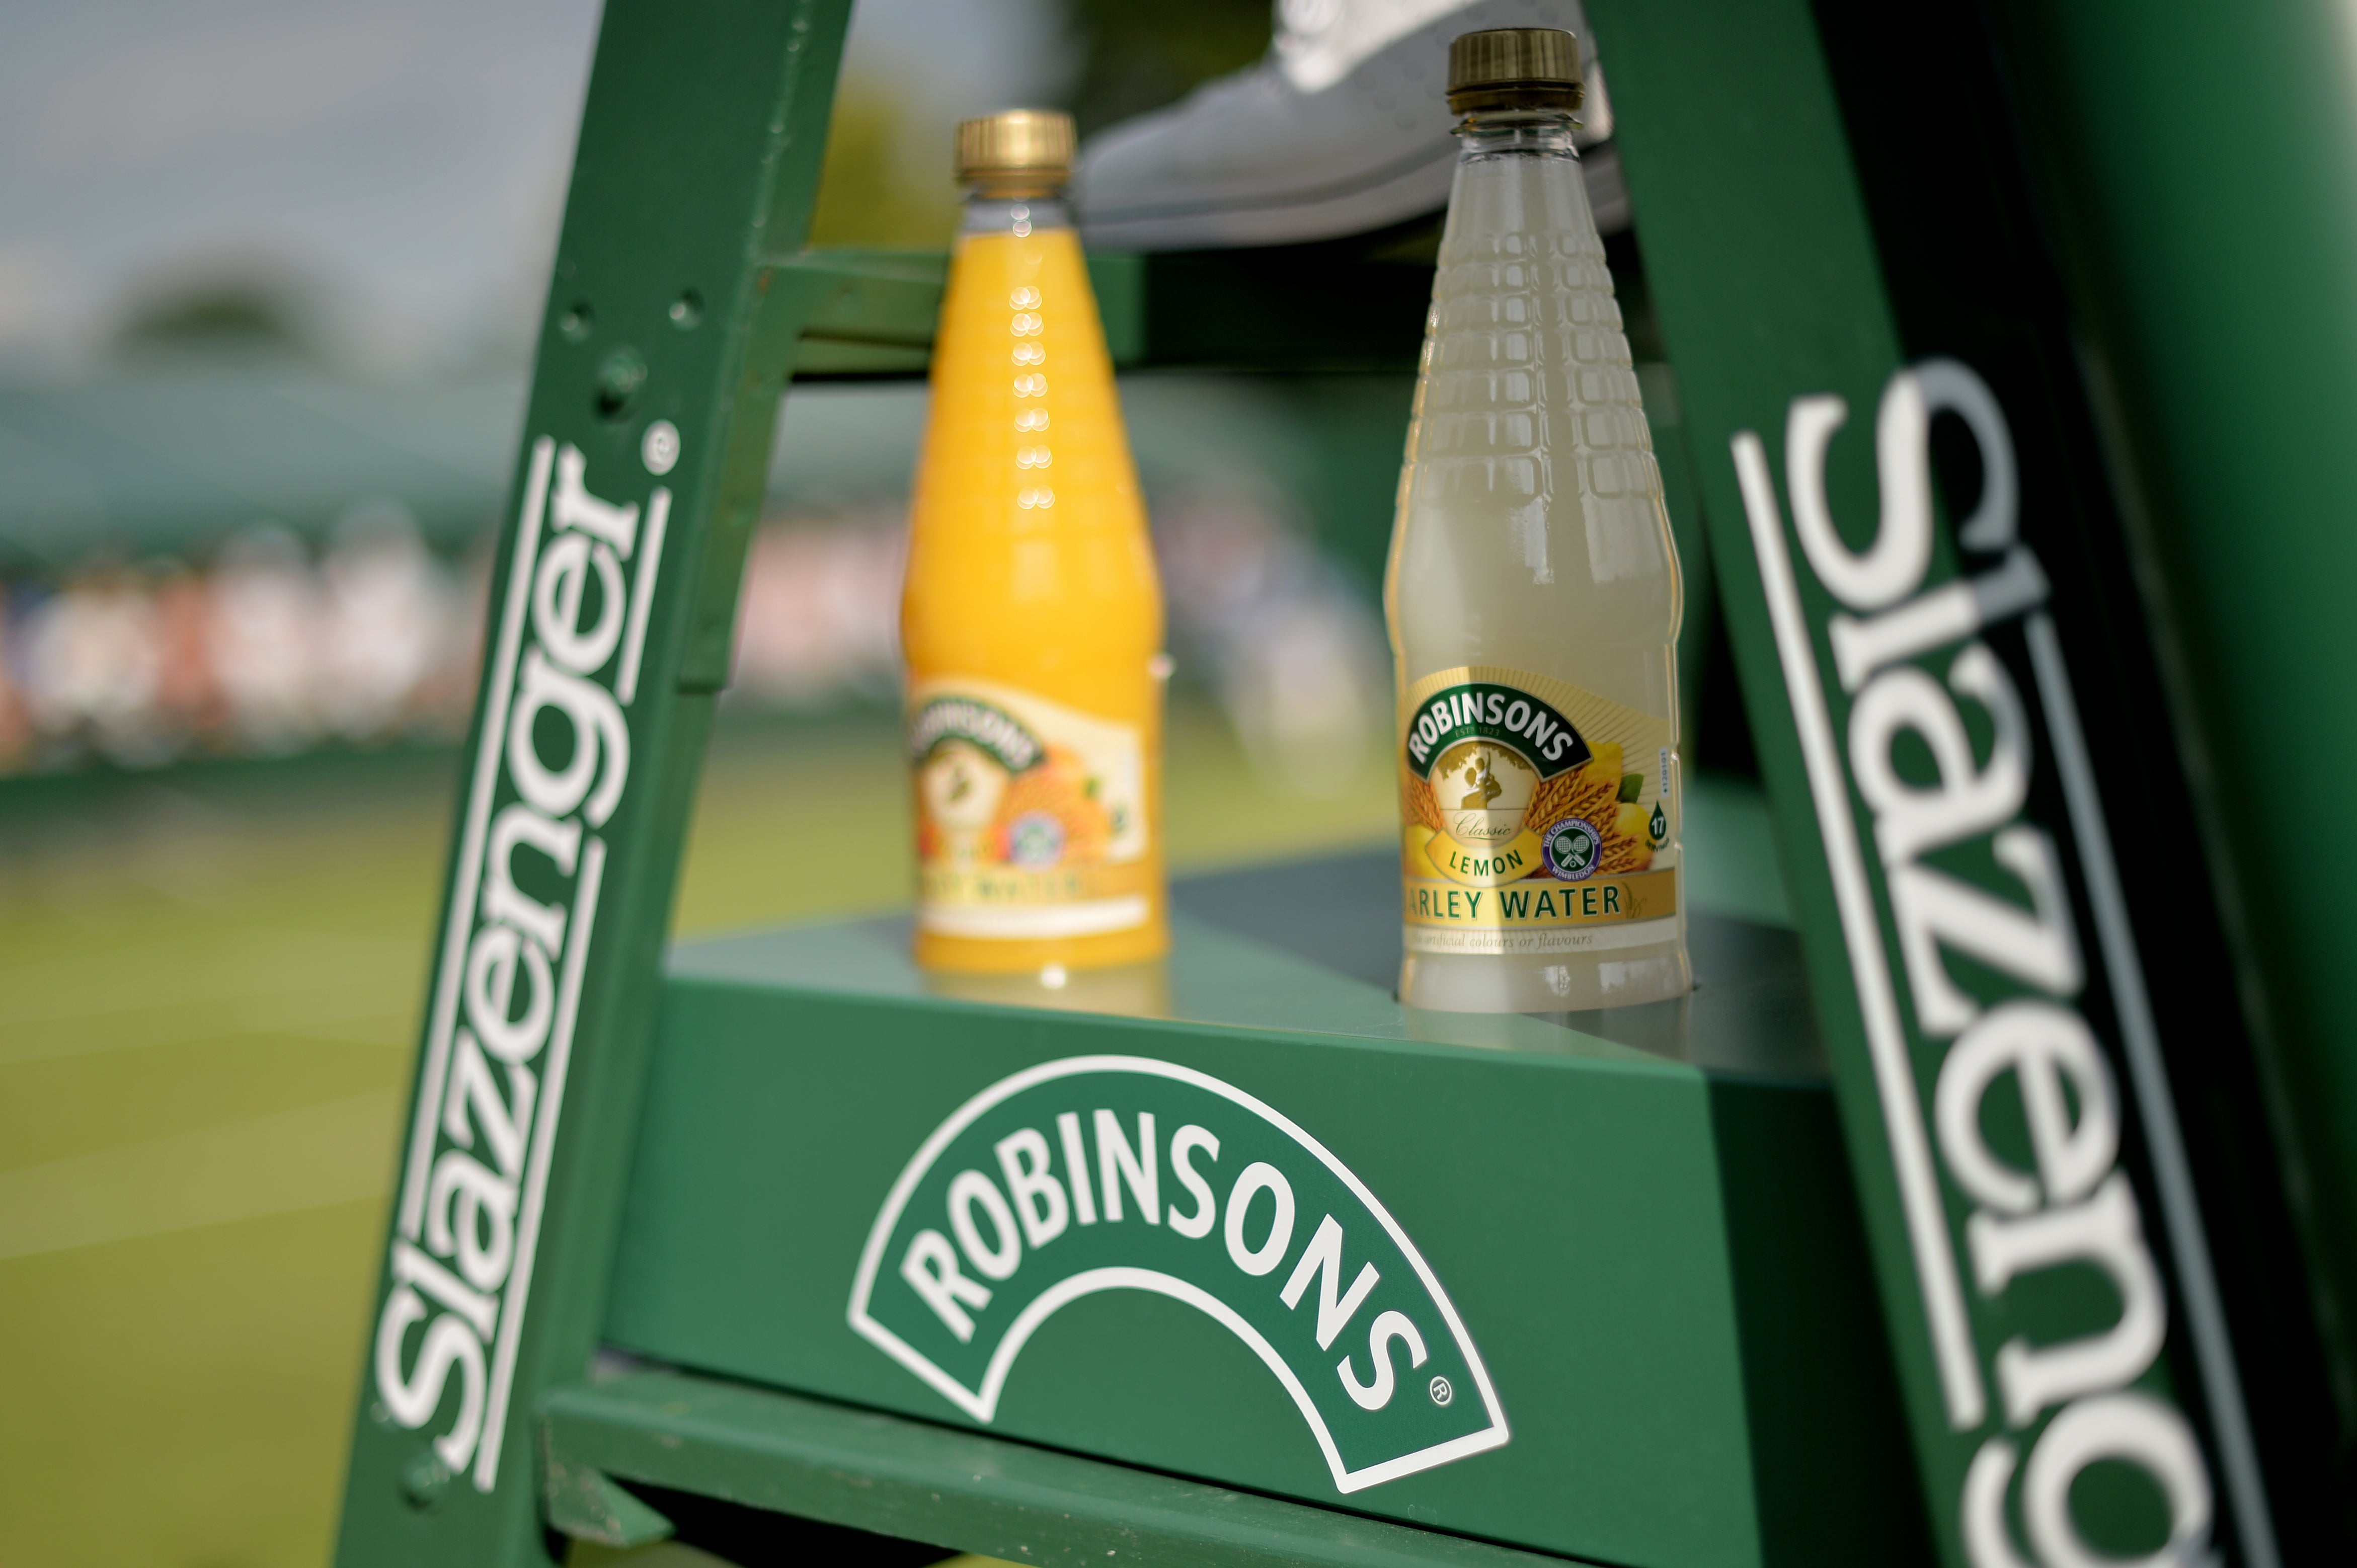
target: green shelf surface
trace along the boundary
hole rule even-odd
[[[1015,1440],[1267,1498],[1354,1530],[1372,1519],[1553,1554],[1648,1568],[1921,1559],[1924,1553],[1854,1203],[1791,932],[1706,911],[1691,920],[1700,988],[1679,1002],[1557,1017],[1412,1015],[1390,996],[1399,942],[1395,856],[1381,851],[1180,881],[1168,966],[1072,978],[1059,993],[1022,981],[941,981],[909,964],[904,918],[806,927],[693,943],[673,953],[604,1335],[618,1352],[737,1387],[757,1410],[754,1390],[788,1391],[931,1424],[876,1429]],[[580,1455],[589,1470],[937,1541],[904,1517],[878,1525],[848,1498],[813,1505],[806,1477],[748,1494],[767,1442],[750,1425],[651,1474]],[[851,1464],[828,1472],[847,1494],[882,1484]],[[965,1293],[942,1295],[952,1233]]]

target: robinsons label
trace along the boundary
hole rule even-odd
[[[1408,688],[1400,705],[1405,936],[1410,951],[1469,953],[1549,952],[1629,947],[1676,940],[1677,790],[1670,723],[1535,673],[1498,667],[1460,667],[1430,674]]]
[[[1061,1306],[1099,1291],[1144,1290],[1181,1301],[1217,1321],[1246,1344],[1293,1399],[1340,1493],[1351,1493],[1506,1444],[1507,1420],[1473,1340],[1432,1268],[1368,1187],[1309,1133],[1262,1101],[1202,1072],[1152,1058],[1104,1056],[1050,1061],[1000,1080],[970,1099],[923,1143],[888,1194],[863,1251],[849,1305],[850,1326],[976,1421],[988,1423],[1027,1341]]]
[[[909,755],[916,783],[920,924],[927,930],[952,937],[1020,940],[1083,936],[1135,929],[1152,918],[1151,824],[1147,822],[1144,736],[1139,727],[1084,714],[1017,688],[977,678],[951,677],[913,682],[909,693]]]

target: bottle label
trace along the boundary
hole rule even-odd
[[[1144,744],[1140,727],[1097,718],[1011,687],[978,679],[952,678],[915,682],[909,692],[909,750],[915,777],[920,881],[919,922],[925,929],[952,937],[1007,940],[1065,938],[1126,930],[1146,924],[1151,917]]]
[[[1563,952],[1650,945],[1676,936],[1678,803],[1671,782],[1671,724],[1557,681],[1510,669],[1476,666],[1439,671],[1408,688],[1400,707],[1404,897],[1406,947],[1412,951],[1483,954]]]

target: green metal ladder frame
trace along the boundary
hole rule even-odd
[[[2333,759],[2357,753],[2357,721],[2328,677],[2350,634],[2319,614],[2244,646],[2222,633],[2269,585],[2185,569],[2236,528],[2346,567],[2298,509],[2357,498],[2357,460],[2319,464],[2321,407],[2345,407],[2357,360],[2337,338],[2293,351],[2297,378],[2217,331],[2188,345],[2169,323],[2196,301],[2202,201],[2158,178],[2135,132],[2159,136],[2180,87],[2147,11],[2119,5],[1944,6],[1896,21],[1853,3],[1598,0],[1652,283],[1675,360],[1728,621],[1794,891],[1942,1556],[1986,1568],[1988,1478],[2003,1520],[2053,1411],[1996,1412],[2006,1345],[2070,1318],[1970,1281],[1971,1196],[1934,1166],[1923,1130],[1953,1035],[1912,1021],[1891,867],[1867,854],[1876,819],[1830,739],[1856,711],[1835,628],[1889,603],[1793,569],[1834,558],[1787,518],[1799,399],[1838,393],[1864,418],[1910,363],[1962,355],[2010,423],[2024,538],[2044,560],[2045,590],[1979,613],[1982,629],[2044,624],[1996,655],[2023,677],[2040,656],[2065,673],[2040,689],[2048,735],[2093,739],[2070,778],[2041,773],[2018,824],[2076,856],[2060,877],[2105,1057],[2128,1090],[2122,1176],[2167,1278],[2169,1337],[2126,1387],[2188,1433],[2214,1537],[2232,1560],[2267,1568],[2349,1539],[2336,1497],[2351,1455],[2352,1078],[2319,1021],[2345,1015],[2346,966],[2316,933],[2353,929],[2287,849],[2233,857],[2228,800],[2199,759],[2269,733],[2208,682],[2164,680],[2170,660],[2211,660]],[[849,0],[611,0],[600,37],[497,570],[485,673],[351,1465],[339,1559],[357,1563],[549,1561],[552,1527],[619,1542],[662,1533],[643,1502],[542,1449],[583,1415],[656,1009],[672,893],[784,385],[792,373],[919,370],[940,295],[939,259],[804,250]],[[817,1475],[860,1474],[915,1528],[940,1476],[972,1467],[976,1487],[939,1506],[962,1541],[1003,1552],[1040,1529],[1060,1558],[1143,1541],[1178,1561],[1438,1561],[1521,1554],[751,1391],[682,1384],[677,1401],[597,1428],[683,1470],[712,1421],[771,1431],[774,1464],[743,1500],[828,1517]],[[2235,41],[2222,90],[2256,127],[2236,144],[2293,154],[2270,177],[2310,211],[2348,213],[2352,189],[2321,132],[2349,95],[2302,64],[2321,36],[2315,8]],[[1256,274],[1264,299],[1286,288],[1243,259],[1095,262],[1114,352],[1126,363],[1207,356],[1186,343],[1189,283]],[[512,1218],[512,1255],[491,1255],[426,1223],[451,1095],[488,1095],[512,1117],[508,1137],[442,1196]],[[2175,872],[2204,908],[2171,927],[2136,899],[2158,885],[2129,856],[2107,862],[2102,805],[2140,827],[2181,819],[2201,844]],[[2233,452],[2186,454],[2207,407],[2170,377],[2250,376]],[[2324,817],[2317,771],[2281,779],[2320,867],[2357,865],[2357,829]],[[1862,434],[1835,446],[1824,487],[1836,518],[1873,518],[1878,491]],[[2348,290],[2317,265],[2276,268],[2274,309],[2343,320]],[[1984,566],[1942,530],[1907,586],[1925,601]],[[2155,628],[2126,567],[2132,549],[2192,607]],[[1948,875],[2019,905],[2018,862],[1978,854]],[[1284,348],[1286,363],[1348,362],[1366,350],[1345,333]],[[2332,253],[2329,224],[2299,216],[2279,225],[2298,258]],[[2125,381],[2087,375],[2069,357],[2081,325]],[[573,728],[572,760],[552,768],[532,738],[549,724]],[[1896,644],[1946,674],[1956,637]],[[2007,84],[2043,91],[2010,142]],[[1369,300],[1421,294],[1371,268]],[[2054,711],[2076,682],[2083,727]],[[2261,113],[2284,81],[2297,113]],[[1975,1003],[2007,988],[1974,970]]]

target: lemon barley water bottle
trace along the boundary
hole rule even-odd
[[[1047,976],[1157,958],[1168,946],[1161,846],[1162,601],[1144,512],[1085,261],[1060,199],[1074,146],[1071,120],[1060,113],[1015,110],[960,125],[959,177],[970,190],[936,336],[929,419],[914,492],[902,624],[920,866],[916,958],[933,970]]]
[[[1682,607],[1678,566],[1629,348],[1571,139],[1582,90],[1576,40],[1567,32],[1533,28],[1468,33],[1449,51],[1449,100],[1460,124],[1460,156],[1442,243],[1386,575],[1386,614],[1397,667],[1405,941],[1400,995],[1411,1006],[1450,1011],[1545,1013],[1659,1000],[1690,989],[1680,873],[1674,645]]]

